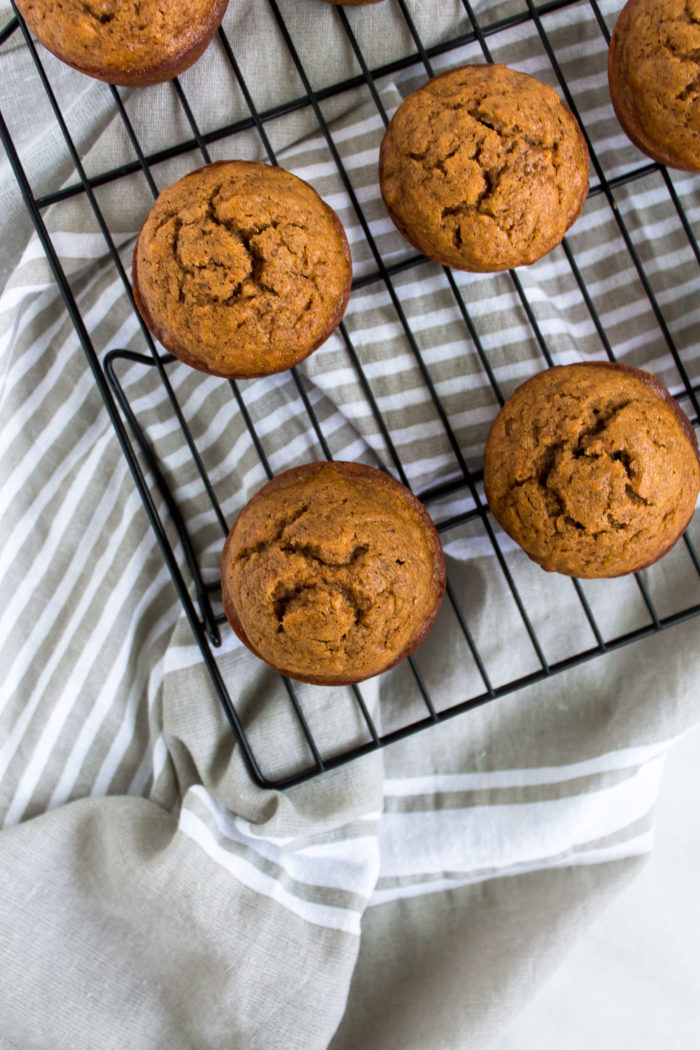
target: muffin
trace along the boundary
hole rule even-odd
[[[613,577],[640,570],[657,561],[676,543],[691,519],[700,487],[698,445],[692,426],[669,392],[649,373],[620,364],[590,363],[555,367],[540,373],[520,386],[502,408],[491,429],[485,449],[484,484],[489,507],[506,532],[544,569],[578,577]]]
[[[355,683],[386,670],[410,654],[426,636],[437,614],[445,587],[445,566],[439,537],[426,510],[407,488],[377,469],[351,462],[316,462],[292,469],[272,479],[244,507],[227,538],[222,557],[222,591],[225,613],[235,632],[251,651],[282,673],[297,680],[323,685]]]
[[[44,46],[63,62],[85,74],[113,84],[128,86],[145,86],[170,80],[188,68],[202,55],[220,24],[229,0],[137,0],[130,2],[123,0],[17,0],[17,7],[30,29]]]
[[[619,122],[632,142],[655,161],[681,170],[700,171],[700,0],[629,0],[619,16],[611,39],[608,63],[608,77],[612,103]]]
[[[341,321],[349,297],[352,275],[349,245],[338,217],[309,184],[280,168],[249,161],[235,160],[210,164],[184,177],[161,193],[142,228],[134,251],[132,278],[135,303],[150,330],[171,353],[198,370],[230,378],[250,378],[289,369],[321,345]]]
[[[379,171],[380,188],[388,213],[400,232],[414,247],[439,263],[467,271],[492,272],[532,263],[555,247],[579,215],[588,192],[588,147],[575,119],[553,89],[531,77],[500,65],[465,65],[437,76],[405,99],[390,122],[381,145]]]

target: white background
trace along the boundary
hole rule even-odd
[[[695,728],[676,745],[668,757],[656,813],[656,845],[646,868],[611,904],[573,948],[570,955],[494,1046],[493,1050],[671,1050],[696,1050],[700,1045],[700,727]]]

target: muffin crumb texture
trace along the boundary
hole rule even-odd
[[[404,487],[376,471],[350,464],[322,464],[292,472],[267,486],[243,509],[226,544],[222,564],[224,602],[229,618],[243,640],[263,659],[291,677],[331,683],[357,681],[383,671],[404,656],[422,639],[435,615],[444,587],[444,563],[438,537],[424,509]]]
[[[691,428],[659,383],[646,373],[620,367],[584,365],[557,367],[541,374],[518,389],[499,414],[489,435],[485,457],[485,486],[490,507],[507,532],[544,568],[582,577],[615,576],[640,569],[661,557],[675,542],[691,519],[700,484],[697,444]]]
[[[402,234],[428,256],[447,265],[474,271],[495,271],[533,262],[557,245],[580,212],[588,190],[588,151],[578,124],[551,87],[502,65],[480,65],[458,68],[439,75],[404,100],[390,124],[381,149],[380,180],[387,209]]]
[[[619,120],[634,143],[660,162],[683,169],[700,170],[700,0],[630,0],[617,22],[611,42],[609,73],[612,100]]]
[[[349,295],[351,268],[347,241],[337,218],[311,186],[285,171],[255,162],[233,161],[210,165],[175,183],[160,195],[141,232],[135,255],[135,286],[145,318],[166,347],[196,367],[215,374],[241,377],[267,374],[288,368],[321,344],[340,320]]]

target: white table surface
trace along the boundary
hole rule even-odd
[[[656,846],[644,871],[606,910],[576,944],[569,956],[494,1046],[494,1050],[672,1050],[694,1050],[700,1046],[700,796],[700,726],[681,740],[669,754],[656,815]]]

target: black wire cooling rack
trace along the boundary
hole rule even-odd
[[[399,281],[426,261],[413,253],[388,263],[383,256],[324,113],[324,104],[364,88],[385,125],[388,120],[379,86],[395,75],[426,79],[446,64],[457,64],[466,47],[478,48],[478,60],[489,62],[504,35],[529,31],[568,105],[587,131],[567,82],[548,22],[570,9],[599,35],[599,49],[606,49],[617,12],[602,0],[505,1],[480,7],[463,0],[463,16],[454,34],[426,47],[416,27],[416,3],[392,0],[412,43],[409,53],[370,69],[354,29],[355,12],[339,7],[333,10],[360,72],[321,90],[315,89],[276,0],[267,0],[303,90],[297,97],[258,112],[230,40],[221,28],[218,42],[249,112],[243,120],[202,132],[195,116],[196,107],[178,78],[172,84],[191,135],[153,152],[134,127],[120,90],[104,85],[133,149],[134,160],[111,169],[87,175],[39,52],[18,15],[0,33],[0,46],[22,33],[79,180],[36,195],[1,112],[0,134],[28,209],[117,434],[208,671],[255,781],[262,786],[287,787],[435,724],[697,615],[700,603],[691,600],[679,607],[657,598],[647,573],[615,583],[617,601],[640,607],[624,630],[610,635],[603,601],[587,583],[540,574],[536,589],[571,587],[585,630],[576,630],[568,651],[548,656],[548,641],[532,614],[532,576],[522,576],[520,552],[511,552],[489,514],[483,495],[481,471],[469,464],[423,355],[414,321],[402,305]],[[387,720],[359,686],[346,690],[359,730],[350,744],[320,738],[314,729],[309,689],[282,678],[280,686],[307,758],[287,758],[282,738],[272,765],[262,762],[216,658],[224,622],[218,582],[207,581],[188,524],[119,375],[124,362],[156,372],[223,536],[229,527],[194,437],[170,383],[171,356],[160,353],[144,328],[145,353],[115,348],[101,360],[44,217],[49,206],[82,194],[89,201],[113,265],[129,289],[129,282],[95,192],[140,171],[156,197],[152,167],[178,156],[192,157],[192,168],[209,161],[212,144],[226,142],[234,156],[237,135],[256,133],[269,163],[278,163],[268,130],[287,115],[303,111],[312,114],[370,249],[370,263],[352,289],[379,287],[394,312],[457,466],[455,476],[415,492],[431,512],[444,541],[470,528],[488,547],[493,572],[486,586],[506,595],[532,650],[531,664],[490,670],[459,586],[448,572],[446,605],[455,624],[463,657],[456,656],[458,688],[445,697],[434,691],[420,664],[421,649],[399,671],[417,699],[406,704],[402,715]],[[645,185],[652,176],[661,187],[694,269],[694,294],[700,293],[700,254],[686,203],[673,175],[635,152],[635,162],[613,177],[607,175],[591,137],[586,134],[592,163],[590,201],[599,198],[632,266],[654,320],[658,343],[674,365],[678,381],[673,391],[696,427],[699,422],[698,375],[692,375],[694,354],[686,360],[688,341],[667,318],[663,289],[650,273],[649,238],[631,225],[622,202],[626,188]],[[456,275],[445,268],[444,280],[464,326],[464,339],[500,405],[505,399],[483,330]],[[388,419],[383,416],[374,380],[345,322],[339,331],[397,478],[411,484]],[[569,235],[561,247],[604,354],[614,361],[613,322],[599,311]],[[546,366],[556,362],[555,344],[519,272],[506,277]],[[324,457],[334,458],[307,383],[293,369],[292,380]],[[238,384],[228,384],[267,477],[273,474],[269,456]],[[689,533],[682,542],[683,575],[700,581],[700,565]]]

